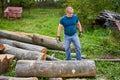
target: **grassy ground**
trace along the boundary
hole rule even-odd
[[[62,11],[64,11],[61,9],[31,9],[30,14],[28,10],[24,10],[23,17],[20,19],[15,20],[11,21],[7,20],[8,19],[2,18],[0,20],[0,29],[2,30],[19,31],[31,33],[36,33],[49,36],[56,37],[56,33],[58,24],[59,24],[59,20],[63,13]],[[82,38],[80,38],[81,42],[82,50],[82,54],[87,55],[88,60],[89,59],[104,58],[120,58],[120,45],[112,35],[112,31],[110,29],[96,28],[96,29],[88,31],[85,31]],[[103,80],[101,79],[108,80],[119,80],[120,78],[120,63],[108,62],[96,62],[96,66],[97,74],[96,78],[91,78],[93,79],[87,78],[89,80]],[[16,63],[16,61],[13,61],[13,63],[11,66],[10,71],[5,74],[2,75],[14,76],[14,70]],[[61,59],[65,59],[65,55],[63,55],[57,54],[56,57]],[[63,39],[63,30],[61,35],[62,41]],[[40,78],[40,80],[45,80],[45,78]],[[51,52],[46,52],[49,54],[51,54]],[[75,57],[74,55],[73,57]]]

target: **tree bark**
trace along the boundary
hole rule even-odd
[[[16,47],[28,50],[41,52],[44,53],[48,52],[46,51],[48,50],[44,47],[36,45],[25,43],[13,40],[6,39],[2,38],[0,38],[0,42],[4,44],[6,44]]]
[[[73,61],[50,61],[52,62],[48,61],[40,61],[30,60],[32,61],[26,60],[19,60],[17,63],[15,70],[15,75],[21,77],[26,77],[33,76],[40,77],[38,76],[45,77],[52,77],[50,78],[55,77],[92,77],[96,76],[96,72],[95,65],[94,61],[89,60]]]
[[[35,51],[31,51],[17,48],[4,44],[5,48],[4,53],[11,54],[15,56],[15,58],[20,59],[33,60],[45,60],[46,58],[46,54]]]
[[[10,65],[11,64],[14,57],[14,55],[6,54],[0,54],[0,74],[3,73],[4,73],[9,69]]]
[[[59,44],[56,39],[50,37],[38,35],[36,34],[34,34],[33,37],[33,42],[40,45],[48,48],[49,49],[57,50],[61,50],[64,51],[65,50],[64,45],[64,43],[60,42]]]
[[[0,30],[0,36],[6,38],[15,40],[23,42],[32,43],[34,43],[32,41],[32,37],[29,36],[16,34],[12,32]]]
[[[22,78],[18,77],[20,78],[14,77],[4,76],[0,76],[0,80],[38,80],[38,78],[36,77],[24,78]]]

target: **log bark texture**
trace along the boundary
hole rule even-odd
[[[0,54],[0,74],[5,73],[7,71],[8,71],[9,68],[11,64],[14,57],[14,55],[6,54]]]
[[[4,44],[5,48],[4,53],[11,54],[15,56],[15,58],[20,59],[33,60],[45,60],[46,58],[46,54],[39,52],[35,51],[31,51],[18,48],[17,48]]]
[[[64,43],[62,42],[58,43],[56,39],[54,38],[49,37],[45,36],[37,35],[39,34],[34,34],[33,37],[33,42],[40,45],[48,48],[49,49],[57,50],[61,50],[64,51],[65,50]]]
[[[25,78],[15,77],[4,76],[0,76],[0,80],[38,80],[38,78],[36,77]]]
[[[48,50],[44,47],[32,44],[25,43],[13,40],[6,39],[2,38],[0,38],[0,42],[4,44],[6,44],[16,47],[28,50],[41,52],[44,53],[48,52],[46,51]]]
[[[32,37],[24,35],[16,34],[12,32],[0,30],[0,36],[6,38],[15,40],[29,43],[34,43],[32,41]]]
[[[21,77],[27,77],[31,76],[34,77],[32,76],[40,77],[38,76],[47,77],[52,77],[50,78],[55,77],[92,77],[96,76],[96,70],[94,61],[89,60],[73,61],[40,61],[30,60],[32,61],[26,60],[19,60],[17,63],[15,70],[15,75]]]

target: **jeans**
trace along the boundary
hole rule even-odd
[[[81,60],[82,59],[81,56],[81,50],[80,43],[77,33],[75,33],[75,34],[71,36],[65,35],[64,36],[64,40],[65,48],[66,56],[66,60],[71,60],[71,52],[70,45],[72,41],[73,43],[75,48],[76,54],[76,58],[77,60]]]

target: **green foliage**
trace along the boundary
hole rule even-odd
[[[109,62],[96,62],[96,67],[97,65],[96,70],[97,68],[97,74],[99,74],[99,76],[103,77],[103,75],[106,79],[104,80],[119,80],[120,78],[119,73],[120,75],[120,70],[119,72],[120,68],[119,65],[120,67],[120,63],[118,62],[119,63]]]
[[[11,21],[10,21],[4,18],[0,18],[0,29],[3,30],[18,31],[32,33],[37,33],[43,35],[51,36],[52,37],[56,37],[56,33],[59,22],[61,15],[60,13],[64,11],[63,9],[31,9],[31,11],[29,15],[28,10],[24,10],[23,15],[24,16],[20,19],[18,19]],[[119,56],[115,56],[115,58],[120,58],[120,39],[120,32],[114,31],[109,29],[97,28],[99,26],[96,26],[96,28],[94,30],[86,31],[83,32],[83,36],[81,39],[80,37],[82,49],[82,54],[84,54],[86,55],[88,59],[93,59],[106,57],[105,55],[109,53],[109,52],[113,54],[117,54]],[[117,80],[120,78],[119,76],[120,64],[118,63],[114,63],[100,62],[96,62],[97,74],[96,79],[100,77],[105,77],[106,80]],[[9,76],[14,76],[14,70],[16,62],[15,63],[13,62],[12,66],[7,74],[3,74]],[[65,55],[60,55],[62,54],[58,53],[54,56],[60,59],[65,60]],[[49,79],[45,78],[40,77],[39,80],[47,80]],[[53,53],[49,51],[48,50],[47,54],[52,55]],[[61,36],[63,42],[63,29]],[[86,25],[89,27],[90,27],[90,25]],[[90,80],[89,78],[88,80]],[[98,80],[100,80],[99,78]]]
[[[41,0],[37,2],[36,3],[37,6],[35,7],[48,8],[48,7],[51,8],[61,8],[61,7],[65,0],[55,0],[57,1],[53,0]]]
[[[34,0],[12,0],[11,4],[9,5],[14,6],[18,6],[26,8],[29,8],[33,6],[34,2]]]
[[[75,12],[75,15],[76,13],[79,17],[81,22],[84,27],[85,30],[89,28],[88,24],[89,26],[94,20],[100,11],[105,10],[116,11],[120,12],[120,7],[117,5],[120,5],[119,2],[119,0],[67,0],[65,1],[67,2],[62,5],[66,7],[67,6],[72,6],[74,8]]]

